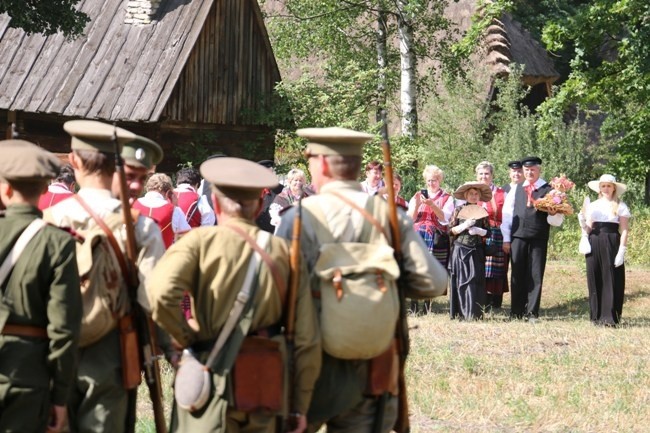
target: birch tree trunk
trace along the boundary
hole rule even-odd
[[[399,10],[398,27],[401,71],[400,90],[401,122],[401,132],[408,137],[415,138],[417,135],[418,122],[417,113],[416,57],[413,47],[414,40],[411,22],[411,17],[408,11],[408,0],[398,0],[398,6]]]
[[[381,9],[381,3],[379,6],[380,11],[377,20],[376,43],[378,74],[377,89],[376,112],[376,122],[383,122],[383,117],[382,113],[386,106],[387,97],[386,93],[386,89],[387,45],[387,13]]]

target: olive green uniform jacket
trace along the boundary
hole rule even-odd
[[[259,230],[252,222],[237,217],[220,226],[197,228],[187,234],[171,247],[156,267],[147,285],[154,320],[184,347],[188,347],[197,341],[215,340],[230,313],[236,297],[242,286],[253,250],[242,237],[227,226],[234,225],[242,229],[255,239]],[[320,367],[321,351],[318,328],[311,297],[303,274],[297,296],[294,364],[295,368],[294,390],[295,400],[294,409],[301,413],[306,413]],[[263,261],[258,276],[259,284],[253,302],[252,331],[279,324],[283,316],[282,301],[269,267]],[[207,413],[218,409],[212,396],[207,408],[201,415],[192,415],[178,408],[174,409],[173,417],[178,417],[178,431],[189,431],[190,426],[206,431],[225,431],[223,414]],[[281,278],[288,282],[289,272],[289,243],[283,239],[272,236],[266,250],[277,266]],[[179,307],[183,294],[186,290],[191,295],[193,314],[201,329],[196,333],[189,327]],[[269,416],[267,422],[274,422]]]
[[[81,306],[74,240],[70,234],[51,226],[45,226],[28,243],[3,288],[3,302],[9,311],[8,324],[36,326],[47,330],[48,339],[29,338],[7,335],[0,336],[0,431],[44,431],[51,405],[65,405],[72,385],[72,379],[76,370],[76,356],[81,317]],[[7,208],[5,217],[0,218],[0,264],[4,261],[20,234],[33,220],[42,216],[39,210],[29,205],[14,205]],[[13,402],[23,409],[16,412],[12,411]],[[20,389],[35,391],[25,395]],[[16,395],[15,401],[9,401]]]
[[[68,401],[68,408],[71,431],[114,432],[118,433],[124,431],[127,408],[127,394],[122,385],[120,344],[118,331],[114,330],[97,342],[79,350],[79,367],[73,392]],[[144,283],[154,266],[165,250],[159,227],[152,219],[141,216],[135,222],[135,233],[138,256],[136,261],[139,277],[138,302],[148,310],[148,298],[145,292]],[[69,198],[47,209],[44,215],[45,219],[60,227],[70,227],[76,230],[82,230],[95,223],[74,198]],[[100,217],[105,217],[108,213],[121,212],[121,201],[111,196],[110,190],[83,188],[77,192]],[[120,245],[125,245],[125,230],[117,230],[114,234]]]
[[[348,361],[335,358],[323,352],[323,364],[308,414],[310,431],[316,430],[319,424],[328,423],[328,431],[348,431],[363,432],[371,430],[374,415],[373,402],[364,396],[367,383],[367,361]],[[373,215],[391,237],[388,206],[385,200],[377,196],[368,196],[357,181],[332,181],[321,187],[319,194],[304,199],[303,224],[301,248],[311,276],[312,290],[317,290],[319,278],[313,274],[313,268],[319,256],[320,243],[316,236],[315,224],[324,224],[308,211],[307,205],[316,203],[327,220],[327,226],[335,239],[360,240],[362,228],[367,222],[362,214],[328,191],[336,191],[364,209],[368,200],[375,200]],[[403,279],[406,289],[405,296],[414,299],[430,298],[442,295],[447,288],[447,272],[429,253],[422,239],[413,229],[412,220],[398,209],[398,217],[403,257]],[[276,235],[289,239],[296,214],[295,208],[284,213]],[[386,406],[382,431],[389,432],[396,417],[397,401],[393,397]],[[320,314],[320,303],[316,301],[317,314]]]

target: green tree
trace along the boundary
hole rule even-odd
[[[11,19],[9,25],[10,27],[23,29],[27,33],[41,33],[45,35],[51,35],[60,31],[67,37],[73,37],[82,34],[89,18],[85,13],[78,11],[75,7],[81,0],[0,0],[0,13],[7,13]]]
[[[570,59],[571,71],[555,96],[544,105],[543,112],[555,117],[564,112],[574,103],[586,112],[603,113],[607,116],[601,130],[605,138],[611,143],[613,156],[607,169],[625,180],[645,185],[646,202],[650,203],[650,82],[650,4],[645,0],[594,0],[574,1],[567,0],[557,3],[565,13],[552,18],[543,29],[543,40],[550,50],[562,51],[571,46]]]
[[[402,123],[401,132],[414,136],[417,130],[417,112],[418,96],[435,88],[436,70],[419,75],[416,66],[419,59],[435,58],[439,64],[449,68],[457,67],[456,58],[451,53],[453,34],[450,23],[442,13],[448,1],[415,0],[359,2],[332,0],[285,0],[282,4],[282,9],[269,12],[267,20],[270,35],[276,56],[285,69],[290,68],[297,63],[307,64],[301,72],[302,77],[309,75],[315,85],[327,87],[326,81],[343,79],[352,67],[364,72],[369,82],[360,82],[357,75],[345,85],[353,95],[357,86],[370,91],[362,104],[367,105],[367,111],[357,112],[358,116],[367,116],[384,108],[393,113],[398,112]],[[396,110],[391,98],[399,89],[403,97]],[[398,39],[401,47],[394,43]],[[310,96],[302,93],[303,98]]]

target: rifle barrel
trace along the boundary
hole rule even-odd
[[[404,284],[398,279],[398,291],[400,306],[400,312],[396,329],[396,334],[399,356],[398,383],[398,416],[393,429],[398,433],[408,433],[410,429],[408,406],[408,401],[405,377],[405,366],[408,353],[408,330],[406,314],[406,302]],[[391,157],[390,145],[386,133],[384,141],[382,139],[382,148],[384,160],[384,170],[387,183],[389,214],[392,238],[392,245],[394,250],[395,256],[400,268],[400,279],[403,274],[403,259],[401,245],[401,238],[393,180],[393,171]]]
[[[286,424],[286,431],[293,431],[297,424],[294,400],[295,370],[293,359],[295,349],[294,344],[295,330],[296,305],[301,273],[301,264],[300,260],[301,256],[300,241],[301,235],[302,201],[302,197],[298,200],[296,216],[293,223],[290,256],[290,281],[289,290],[287,298],[287,310],[285,332],[287,347],[289,367],[289,387],[288,391],[289,411],[289,415]]]
[[[164,415],[164,408],[162,402],[162,392],[159,366],[154,357],[155,340],[150,319],[137,301],[137,292],[139,284],[136,262],[137,258],[137,248],[135,236],[135,227],[133,217],[131,213],[131,208],[124,164],[117,139],[117,133],[115,128],[113,135],[113,139],[115,147],[115,159],[116,171],[119,177],[120,195],[124,225],[126,236],[126,253],[129,270],[128,275],[130,281],[127,281],[132,308],[132,313],[138,339],[140,352],[140,362],[145,374],[145,378],[150,394],[154,415],[155,428],[157,433],[168,433]],[[132,391],[130,398],[136,399],[137,394]],[[129,410],[135,410],[134,405]]]

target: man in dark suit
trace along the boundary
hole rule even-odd
[[[518,184],[511,189],[506,198],[503,208],[503,218],[501,228],[504,240],[503,249],[506,254],[510,253],[512,262],[511,281],[511,317],[519,319],[524,318],[532,322],[536,321],[539,315],[539,309],[541,297],[543,277],[545,268],[550,226],[560,226],[563,221],[563,214],[552,214],[538,210],[534,206],[535,201],[546,195],[552,188],[547,182],[540,178],[542,159],[532,156],[521,160],[525,180],[522,184]]]

